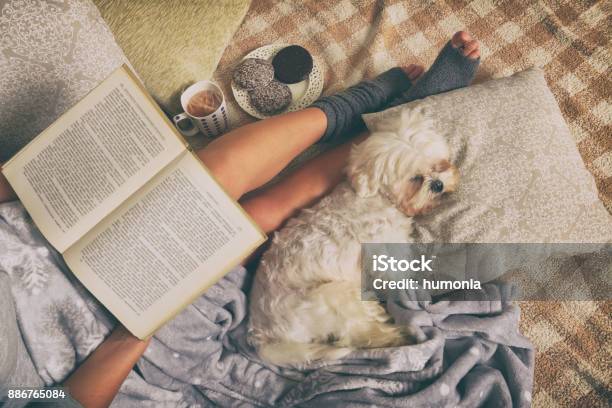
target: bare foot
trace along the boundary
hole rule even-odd
[[[479,41],[473,39],[470,34],[464,31],[459,31],[452,36],[451,42],[452,46],[461,50],[462,54],[467,57],[471,59],[476,59],[480,57]]]
[[[406,74],[409,78],[410,80],[413,84],[421,77],[424,72],[424,68],[422,65],[414,64],[410,64],[409,66],[405,67],[401,67],[401,68]]]

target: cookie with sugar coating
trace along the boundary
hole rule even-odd
[[[292,100],[292,93],[287,85],[274,80],[264,87],[260,87],[253,90],[249,91],[249,95],[250,101],[254,108],[260,112],[267,115],[271,115],[279,113],[288,107]]]
[[[249,90],[253,90],[267,85],[274,80],[274,69],[272,65],[269,61],[257,58],[248,58],[244,60],[234,69],[232,77],[235,84],[244,89]]]

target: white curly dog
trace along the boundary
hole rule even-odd
[[[353,147],[347,168],[348,180],[339,185],[333,192],[311,208],[303,211],[275,235],[258,268],[250,298],[249,343],[256,348],[261,358],[276,365],[295,366],[317,360],[336,360],[357,348],[373,348],[409,344],[411,340],[407,328],[394,325],[383,306],[377,302],[361,300],[361,243],[380,242],[407,242],[412,230],[412,217],[431,210],[439,203],[443,194],[454,190],[458,182],[458,171],[449,161],[449,150],[443,138],[434,131],[429,120],[419,111],[405,109],[396,118],[385,123],[365,141]]]

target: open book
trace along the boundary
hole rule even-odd
[[[126,65],[118,69],[9,161],[2,171],[43,235],[62,255],[75,276],[137,337],[145,339],[246,257],[265,240],[265,236],[235,201],[227,195],[202,164],[191,152],[182,138]]]

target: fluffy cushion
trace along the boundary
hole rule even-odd
[[[221,1],[193,0],[136,1],[131,0],[93,0],[111,29],[121,47],[146,85],[149,91],[168,113],[173,114],[182,111],[180,104],[180,94],[188,85],[199,80],[210,78],[225,49],[249,8],[250,0],[225,0]]]
[[[114,70],[124,62],[124,56],[94,5],[88,0],[72,0],[60,2],[10,0],[0,3],[0,163],[8,159],[83,97]]]
[[[436,130],[446,137],[450,146],[452,160],[459,168],[462,177],[457,192],[449,196],[442,205],[429,215],[417,218],[416,239],[422,242],[577,242],[610,242],[612,238],[612,218],[598,198],[593,177],[586,169],[554,98],[547,86],[542,70],[531,69],[510,77],[493,80],[481,84],[412,102],[389,110],[363,116],[369,129],[375,132],[377,124],[404,109],[422,109],[432,117]]]

